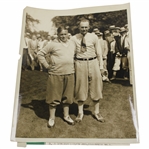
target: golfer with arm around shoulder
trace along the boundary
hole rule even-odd
[[[74,91],[74,58],[75,46],[73,42],[69,40],[68,39],[68,31],[65,27],[60,27],[57,29],[58,37],[56,40],[52,41],[46,45],[43,49],[38,52],[38,57],[39,61],[43,64],[44,67],[48,69],[49,77],[48,76],[47,86],[46,101],[49,105],[49,109],[50,115],[48,123],[48,127],[53,127],[55,123],[55,118],[56,106],[60,104],[61,103],[63,104],[64,116],[64,121],[65,121],[69,124],[74,124],[74,122],[69,115],[69,105],[73,103]],[[49,57],[50,55],[51,63],[48,63],[45,58],[45,57],[48,53]]]
[[[89,20],[84,19],[80,21],[80,23],[79,27],[80,33],[77,34],[70,39],[75,43],[76,47],[75,67],[75,79],[76,77],[75,86],[75,99],[77,100],[78,104],[78,115],[76,119],[76,122],[81,122],[83,118],[84,114],[83,109],[84,104],[88,97],[89,95],[90,99],[94,102],[94,112],[93,114],[96,119],[101,122],[104,122],[104,118],[101,115],[99,111],[99,102],[102,97],[103,82],[102,81],[101,72],[103,75],[103,63],[101,47],[99,43],[98,39],[96,35],[88,32],[89,28],[90,28],[89,24]]]

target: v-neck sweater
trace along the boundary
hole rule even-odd
[[[61,75],[70,74],[74,73],[74,62],[75,46],[73,42],[71,41],[69,41],[65,44],[57,40],[54,40],[46,45],[43,49],[38,52],[38,58],[41,63],[47,68],[49,67],[49,64],[53,64],[55,66],[53,70],[54,71],[50,71],[49,69],[49,74],[57,75]],[[50,60],[48,62],[45,57],[47,55]]]

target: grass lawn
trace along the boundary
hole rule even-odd
[[[63,111],[61,105],[57,107],[56,116],[56,124],[54,128],[50,129],[47,127],[47,123],[49,116],[48,104],[45,103],[46,89],[46,84],[48,76],[49,75],[45,72],[36,71],[36,70],[34,71],[23,71],[21,75],[21,79],[20,92],[19,99],[21,104],[19,113],[17,126],[16,137],[31,138],[136,138],[136,132],[133,124],[131,111],[129,102],[128,97],[130,94],[133,98],[133,91],[132,87],[128,86],[126,81],[119,80],[114,82],[110,84],[104,82],[103,97],[104,97],[100,102],[100,111],[102,115],[105,119],[105,123],[101,123],[94,119],[92,115],[93,110],[93,105],[92,101],[88,100],[87,99],[86,104],[84,107],[84,117],[82,123],[77,123],[73,126],[69,125],[63,121]],[[70,107],[70,114],[73,119],[75,119],[77,115],[77,104],[74,102]]]

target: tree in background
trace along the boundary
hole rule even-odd
[[[44,36],[46,39],[48,35],[48,32],[42,30],[42,31],[37,32],[37,34],[40,34],[40,36]]]
[[[41,22],[37,19],[34,19],[32,16],[27,13],[26,14],[26,21],[25,28],[25,32],[31,33],[36,32],[36,29],[35,24],[39,24]]]
[[[43,31],[37,31],[36,27],[35,26],[35,25],[40,23],[40,20],[36,19],[35,19],[30,15],[27,13],[26,14],[26,20],[25,29],[25,33],[30,33],[30,35],[35,34],[35,35],[40,34],[40,36],[44,36],[47,37],[48,33],[48,32],[41,30]]]
[[[90,33],[94,27],[98,27],[102,32],[108,29],[110,25],[114,25],[120,27],[125,26],[123,25],[127,24],[127,11],[125,10],[121,10],[119,11],[114,11],[101,13],[87,14],[82,15],[68,16],[57,16],[52,19],[52,21],[55,27],[57,28],[62,25],[65,26],[67,26],[70,33],[74,35],[75,34],[79,32],[78,28],[79,22],[83,19],[88,19],[90,22]]]

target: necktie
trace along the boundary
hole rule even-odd
[[[85,53],[83,52],[87,51],[86,48],[85,38],[84,35],[81,41],[81,52]]]

